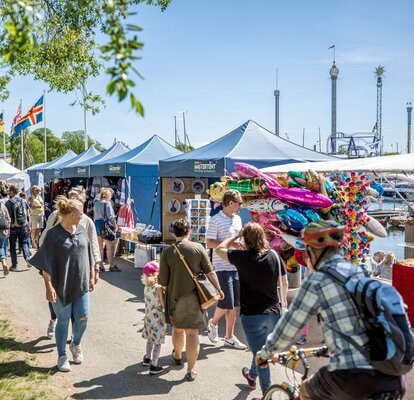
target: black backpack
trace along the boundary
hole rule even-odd
[[[16,201],[12,201],[13,209],[13,218],[12,216],[13,221],[12,226],[17,227],[22,227],[28,224],[28,213],[27,208],[22,199],[20,199]]]
[[[360,313],[369,340],[367,348],[363,348],[352,339],[330,325],[332,329],[361,352],[369,361],[373,368],[387,375],[399,376],[407,373],[412,369],[414,362],[414,341],[406,311],[406,307],[401,296],[393,286],[372,278],[356,278],[352,276],[346,277],[339,273],[334,266],[325,264],[319,271],[327,275],[335,282],[343,286]]]

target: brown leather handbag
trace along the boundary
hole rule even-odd
[[[199,273],[196,276],[188,265],[184,257],[176,245],[174,243],[174,247],[180,258],[187,269],[190,275],[194,282],[196,287],[201,309],[205,310],[213,305],[220,299],[220,295],[208,278],[205,273]]]

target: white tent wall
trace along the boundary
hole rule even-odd
[[[404,154],[402,155],[398,155],[352,159],[348,159],[322,162],[312,162],[294,163],[282,165],[278,165],[262,169],[263,172],[268,173],[279,173],[291,171],[306,171],[310,169],[320,172],[349,171],[364,171],[378,173],[388,172],[389,173],[410,173],[414,172],[414,154]]]

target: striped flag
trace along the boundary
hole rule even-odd
[[[20,101],[17,112],[13,120],[11,128],[11,132],[12,134],[14,133],[14,129],[17,123],[21,117],[22,109],[22,101]]]
[[[35,125],[43,120],[43,95],[36,103],[24,116],[20,118],[15,126],[14,130],[16,135],[19,135],[22,130],[30,126]]]

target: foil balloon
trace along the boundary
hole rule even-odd
[[[309,222],[306,217],[303,216],[299,211],[292,209],[288,209],[277,212],[277,216],[280,222],[287,226],[291,230],[296,232],[300,232]]]
[[[251,178],[260,177],[261,173],[259,169],[252,165],[246,163],[240,162],[235,162],[234,165],[235,172],[238,178],[242,179],[247,178]]]
[[[365,226],[367,230],[368,230],[376,236],[381,237],[388,237],[387,232],[383,225],[377,220],[371,216],[367,216],[364,222],[365,222]]]
[[[306,189],[298,188],[269,187],[269,191],[273,196],[277,197],[283,201],[288,201],[288,202],[313,208],[319,208],[330,207],[334,203],[330,199],[319,193],[315,193],[310,191]]]
[[[320,216],[314,209],[302,207],[299,207],[297,210],[303,215],[306,217],[309,222],[315,222],[321,220],[321,218]]]
[[[274,236],[274,237],[270,242],[270,247],[279,253],[289,250],[291,247],[290,245],[279,236]]]
[[[260,198],[262,199],[257,199],[249,200],[245,203],[245,207],[250,211],[257,212],[275,212],[280,211],[286,208],[287,206],[278,199],[274,198]]]
[[[225,193],[227,189],[227,185],[226,182],[220,181],[214,183],[210,185],[210,189],[206,191],[208,193],[211,200],[217,202],[222,202]]]
[[[295,249],[294,252],[294,256],[298,264],[303,265],[301,266],[307,267],[306,256],[305,252],[300,250]]]
[[[286,262],[286,269],[289,273],[293,273],[297,272],[299,268],[298,263],[295,257],[296,256],[291,256]]]

